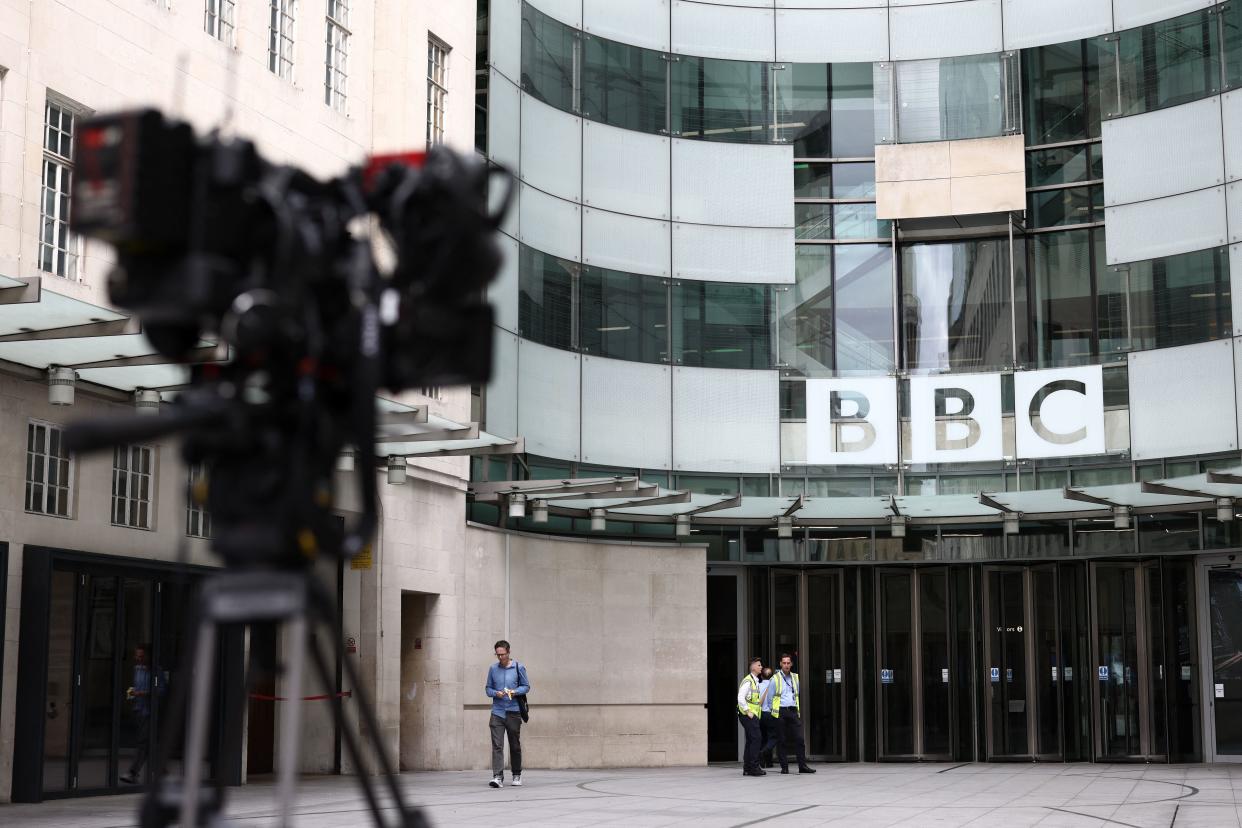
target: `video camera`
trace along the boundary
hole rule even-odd
[[[77,423],[66,434],[70,449],[79,452],[182,432],[185,461],[205,468],[215,550],[229,563],[300,566],[324,551],[351,557],[368,544],[376,521],[375,394],[431,385],[482,383],[490,376],[492,315],[484,293],[502,261],[495,233],[512,197],[512,179],[497,167],[437,145],[424,154],[377,157],[335,179],[323,182],[300,170],[264,161],[250,141],[209,136],[200,140],[188,125],[169,120],[153,109],[99,116],[82,122],[76,149],[71,229],[113,245],[118,258],[108,282],[112,303],[135,314],[156,351],[176,361],[213,338],[230,350],[227,362],[192,365],[192,381],[161,417]],[[349,447],[356,448],[361,517],[343,532],[330,514],[336,458]],[[381,269],[373,244],[377,228],[391,241],[393,265]],[[488,212],[488,186],[496,175],[507,179],[499,209]]]

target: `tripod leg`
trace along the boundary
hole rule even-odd
[[[280,818],[278,824],[285,828],[291,824],[300,759],[299,752],[302,694],[302,683],[307,642],[307,621],[305,615],[295,615],[286,625],[289,634],[286,644],[289,659],[286,663],[285,701],[281,713],[281,729],[280,738],[277,794]]]
[[[214,670],[217,628],[214,620],[205,617],[201,619],[194,647],[195,659],[194,672],[192,677],[193,687],[190,697],[183,779],[181,819],[180,823],[183,828],[198,828],[198,801],[201,789],[204,756]]]

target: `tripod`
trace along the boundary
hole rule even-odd
[[[296,570],[228,571],[205,578],[199,595],[194,639],[186,654],[185,664],[192,667],[187,716],[183,779],[179,786],[174,779],[160,778],[144,800],[141,823],[144,828],[162,828],[178,821],[182,828],[216,825],[223,809],[223,789],[218,779],[213,788],[203,789],[203,761],[212,696],[217,638],[220,624],[281,623],[288,630],[285,703],[280,720],[276,795],[279,826],[291,826],[297,782],[303,671],[308,650],[316,673],[326,687],[335,684],[325,651],[307,634],[316,624],[333,631],[327,640],[334,640],[336,611],[320,583],[305,569]],[[427,824],[419,810],[406,807],[390,758],[381,748],[378,752],[380,768],[392,798],[399,828],[426,828]],[[373,735],[380,733],[376,717],[353,663],[345,659],[346,671],[360,705],[363,725]],[[360,769],[364,763],[358,738],[346,725],[340,696],[332,695],[333,715],[354,765]],[[375,826],[386,827],[374,780],[360,773],[359,778]],[[162,769],[171,751],[173,726],[162,733],[156,767]],[[173,722],[187,708],[184,683],[176,688],[172,700]]]

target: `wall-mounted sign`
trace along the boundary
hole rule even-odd
[[[1001,374],[960,374],[914,377],[909,380],[910,408],[910,456],[902,458],[899,448],[898,379],[890,377],[807,379],[807,463],[813,465],[889,465],[904,461],[920,464],[995,461],[1005,459]],[[1041,458],[1102,454],[1105,450],[1102,366],[1092,366],[1016,372],[1014,376],[1016,457]]]
[[[1109,678],[1109,667],[1105,665],[1098,666],[1098,677],[1100,681],[1107,681]]]
[[[891,669],[881,669],[880,674],[881,682],[884,684],[891,684],[894,680],[894,671]]]

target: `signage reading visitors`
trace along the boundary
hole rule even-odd
[[[910,405],[910,457],[900,458],[897,377],[807,379],[807,463],[814,465],[881,465],[901,462],[930,463],[997,461],[1005,459],[1001,374],[956,374],[912,377],[909,381]],[[1092,366],[1016,372],[1013,376],[1015,449],[1017,458],[1043,458],[1101,454],[1105,452],[1102,367]]]
[[[884,684],[891,684],[894,680],[894,671],[891,669],[881,669],[880,673],[881,675],[881,682]]]
[[[1098,677],[1100,681],[1107,681],[1109,678],[1109,667],[1105,665],[1101,665],[1098,669]]]

